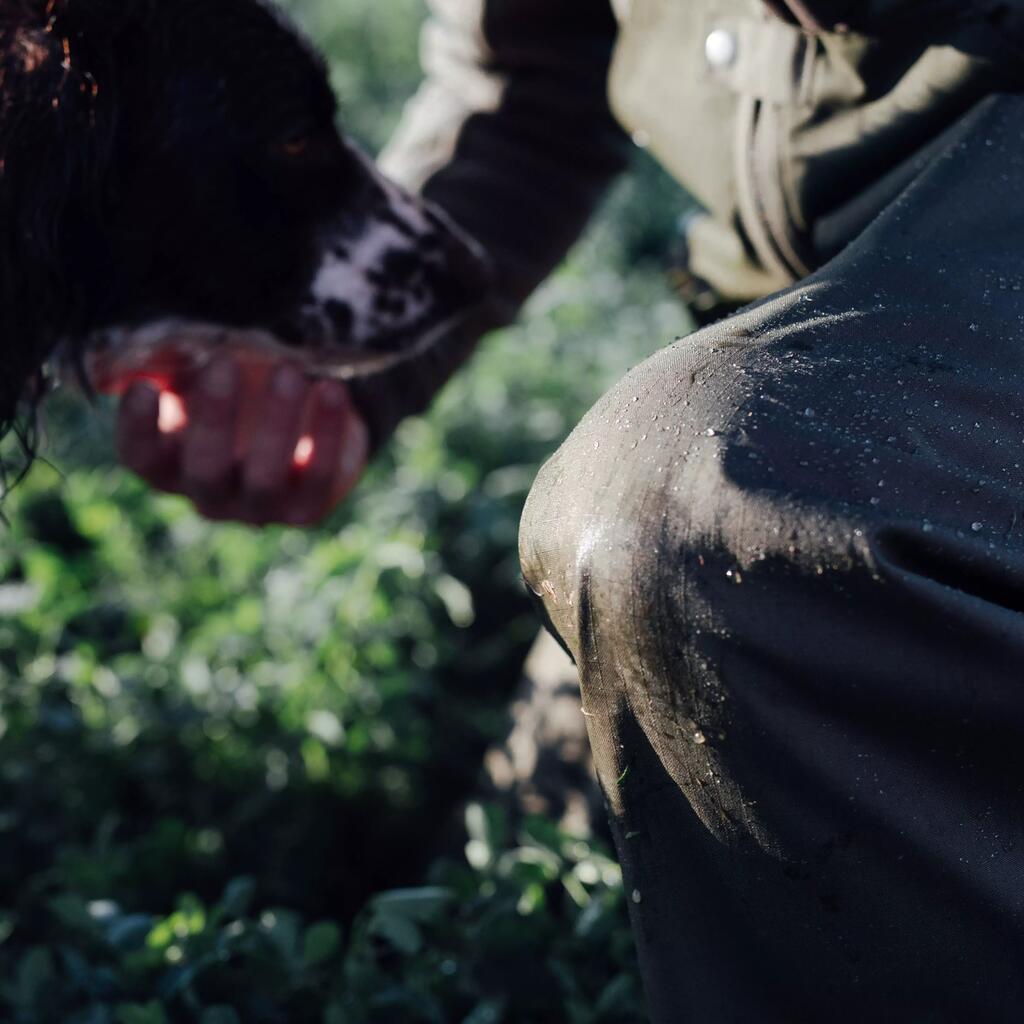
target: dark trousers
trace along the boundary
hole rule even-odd
[[[525,510],[520,548],[526,578],[579,667],[590,736],[626,879],[652,1018],[658,1024],[682,1022],[1019,1021],[1024,1014],[1024,98],[992,97],[962,121],[944,149],[869,229],[832,262],[801,284],[658,353],[622,380],[597,404],[539,475]]]

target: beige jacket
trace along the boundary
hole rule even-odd
[[[381,160],[386,170],[441,204],[490,251],[499,268],[501,306],[493,320],[507,319],[559,261],[584,226],[608,183],[627,164],[629,141],[651,150],[698,202],[700,211],[688,224],[690,270],[728,304],[738,305],[798,280],[844,247],[901,189],[946,130],[987,93],[1020,88],[1024,69],[1024,0],[573,0],[431,0],[432,16],[423,35],[425,82]],[[473,345],[469,338],[432,364],[415,367],[373,394],[381,437],[402,413],[419,409]]]

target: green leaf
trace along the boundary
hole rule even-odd
[[[600,995],[595,1008],[599,1014],[619,1014],[627,1012],[636,1006],[639,996],[634,978],[630,975],[620,974],[609,982]]]
[[[371,921],[370,929],[373,933],[386,940],[398,951],[410,956],[417,954],[423,946],[423,938],[419,927],[409,918],[387,913],[377,913]]]
[[[106,937],[108,942],[117,949],[125,952],[145,947],[146,938],[152,929],[154,921],[151,916],[143,914],[131,914],[115,918],[106,924]]]
[[[351,1018],[347,1011],[339,1004],[331,1004],[325,1011],[323,1019],[323,1024],[351,1024]]]
[[[84,900],[74,894],[61,894],[51,899],[49,903],[50,910],[60,921],[63,925],[69,928],[90,931],[96,930],[97,923],[91,914]]]
[[[163,1008],[158,1002],[152,1001],[146,1004],[124,1004],[117,1009],[116,1019],[119,1024],[167,1024],[167,1018]]]
[[[338,951],[341,941],[341,932],[337,925],[330,922],[320,922],[309,927],[305,933],[303,947],[303,960],[308,967],[315,967],[321,965],[332,958]]]
[[[242,876],[232,880],[227,886],[221,899],[219,908],[223,914],[230,918],[238,918],[246,915],[250,910],[255,897],[256,886],[253,878],[246,876]]]
[[[229,1006],[214,1006],[205,1009],[200,1019],[200,1024],[241,1024],[240,1018],[235,1009]]]
[[[29,1009],[36,1004],[43,988],[51,983],[55,975],[54,959],[50,950],[44,947],[33,947],[21,960],[17,969],[15,987],[17,1003],[21,1006]]]
[[[473,803],[468,806],[465,813],[465,822],[470,839],[486,845],[491,850],[504,846],[508,840],[508,819],[503,807],[497,804],[486,804]]]
[[[464,1020],[461,1024],[500,1024],[504,1019],[504,1009],[502,1001],[495,999],[478,1004],[474,1009]]]
[[[299,915],[292,911],[280,908],[275,908],[264,913],[260,918],[260,922],[274,944],[285,958],[290,962],[294,962],[299,954],[301,925]]]
[[[436,918],[439,913],[446,909],[454,897],[452,890],[444,887],[432,886],[392,890],[378,895],[374,901],[374,907],[379,912],[403,917],[422,922],[427,922]]]

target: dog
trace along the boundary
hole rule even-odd
[[[481,302],[489,282],[486,257],[441,212],[389,183],[336,126],[337,110],[323,62],[283,13],[265,0],[0,0],[0,430],[9,431],[44,392],[43,369],[59,350],[81,360],[178,335],[210,347],[233,330],[287,349],[316,372],[346,374],[373,372],[433,344]]]

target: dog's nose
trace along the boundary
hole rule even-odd
[[[458,233],[449,235],[446,247],[445,258],[449,273],[459,293],[468,301],[474,302],[483,298],[493,285],[493,269],[489,258],[480,246]]]

